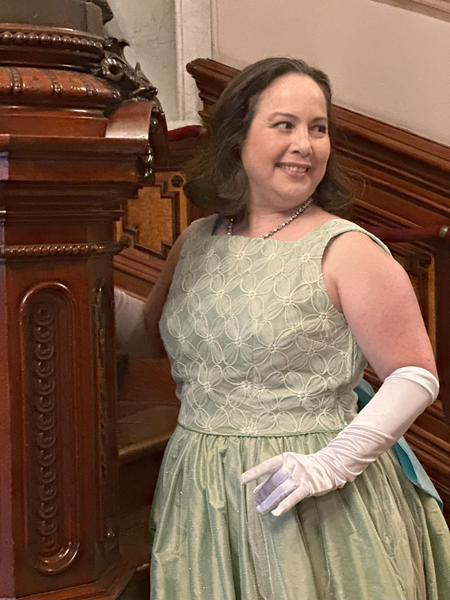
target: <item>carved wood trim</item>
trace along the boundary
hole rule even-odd
[[[6,23],[0,23],[0,46],[3,63],[13,64],[24,64],[36,66],[61,66],[88,67],[95,63],[99,63],[104,53],[104,39],[96,35],[71,29],[26,24]]]
[[[5,246],[0,244],[0,258],[7,259],[25,259],[35,258],[39,259],[51,257],[77,258],[86,257],[102,254],[116,254],[120,252],[125,248],[129,246],[129,242],[128,238],[124,237],[117,242],[92,243],[78,244],[51,244],[17,245]]]
[[[16,105],[42,104],[47,106],[77,105],[81,103],[83,108],[94,107],[103,108],[119,103],[121,99],[120,92],[109,86],[106,82],[85,73],[79,73],[55,69],[42,69],[31,67],[24,67],[0,66],[0,102]]]
[[[75,349],[67,346],[67,340],[74,339],[76,327],[76,303],[70,291],[62,284],[50,282],[33,286],[22,299],[20,311],[23,375],[23,403],[25,434],[23,455],[25,461],[23,473],[29,472],[28,480],[25,484],[27,503],[24,514],[27,551],[34,568],[45,574],[60,573],[69,567],[77,555],[80,545],[78,525],[78,494],[76,472],[73,457],[78,455],[74,426],[78,374],[75,367]]]
[[[27,25],[25,24],[2,24],[0,27],[0,47],[5,46],[21,46],[39,48],[54,48],[86,53],[92,53],[94,56],[101,57],[103,53],[104,39],[96,36],[79,31],[75,33],[68,29],[60,29],[53,27]]]

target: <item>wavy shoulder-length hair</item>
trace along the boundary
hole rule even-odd
[[[248,180],[241,158],[241,151],[257,109],[262,92],[278,78],[290,74],[300,74],[310,77],[319,85],[325,97],[329,121],[331,117],[331,87],[328,77],[321,71],[311,67],[302,60],[276,57],[261,60],[245,68],[230,82],[221,95],[212,116],[207,120],[208,140],[206,147],[185,167],[187,180],[184,186],[185,194],[194,205],[210,209],[224,217],[242,217],[246,211]],[[348,216],[352,202],[347,179],[336,162],[333,149],[333,132],[330,128],[331,151],[324,177],[315,190],[313,196],[314,203],[337,216]]]

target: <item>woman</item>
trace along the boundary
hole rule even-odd
[[[348,194],[334,167],[329,131],[331,92],[327,76],[301,61],[275,58],[263,60],[243,70],[223,93],[210,124],[212,141],[194,168],[185,190],[190,200],[213,208],[219,214],[194,222],[175,244],[162,275],[146,303],[145,318],[148,339],[154,358],[168,352],[181,403],[179,424],[166,450],[152,512],[151,598],[155,600],[265,599],[280,600],[433,600],[450,598],[450,543],[448,530],[435,500],[409,483],[390,448],[437,395],[438,385],[433,354],[409,279],[381,242],[343,217],[349,208]],[[361,380],[367,360],[384,383],[372,401],[357,416],[355,387]]]

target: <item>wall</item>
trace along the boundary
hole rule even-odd
[[[159,97],[168,118],[178,119],[178,111],[177,96],[174,92],[177,88],[175,32],[175,19],[174,0],[108,0],[115,18],[105,26],[108,35],[126,39],[131,45],[126,51],[127,59],[133,67],[136,62],[140,62],[143,71],[159,91]]]
[[[211,56],[210,13],[210,0],[109,0],[109,4],[115,16],[113,20],[106,25],[106,33],[114,37],[126,39],[131,46],[125,51],[127,59],[133,67],[139,61],[145,74],[159,90],[159,97],[166,114],[170,128],[198,121],[197,110],[201,107],[194,81],[185,71],[184,67],[186,63],[200,56],[207,58]]]
[[[304,58],[307,62],[327,72],[333,84],[335,104],[381,120],[446,145],[450,145],[450,78],[448,64],[450,53],[450,23],[390,6],[366,0],[212,0],[212,27],[213,59],[238,68],[264,57],[276,55],[286,55]]]

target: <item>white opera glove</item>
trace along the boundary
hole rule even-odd
[[[144,302],[127,294],[121,290],[114,288],[115,314],[116,336],[116,340],[122,349],[132,356],[139,358],[151,358],[150,345],[146,333],[144,317]]]
[[[273,515],[278,516],[289,510],[304,498],[323,495],[352,481],[403,435],[414,421],[437,396],[440,384],[432,373],[420,367],[403,367],[396,370],[386,378],[383,384],[371,400],[347,427],[342,431],[323,449],[313,454],[307,455],[287,452],[269,459],[250,469],[241,475],[241,483],[245,484],[267,474],[272,474],[267,481],[257,487],[254,492],[255,498],[258,505],[256,510],[262,514],[272,511]]]

